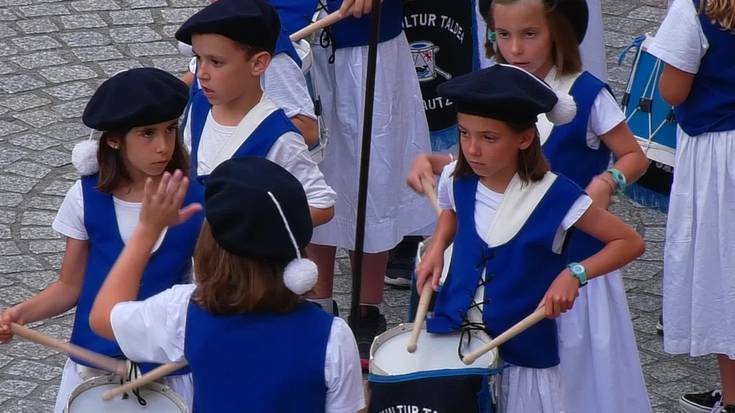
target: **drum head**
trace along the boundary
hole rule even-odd
[[[148,403],[144,406],[140,405],[136,396],[131,393],[125,398],[118,396],[109,401],[105,401],[102,397],[104,393],[119,386],[120,382],[119,377],[110,375],[89,379],[82,383],[73,391],[65,409],[65,413],[96,413],[100,412],[113,413],[137,413],[141,412],[162,413],[189,413],[188,408],[169,387],[158,383],[150,383],[140,389],[140,396]]]
[[[427,333],[424,328],[420,334],[417,345],[417,350],[413,353],[407,352],[407,345],[410,337],[413,323],[402,324],[387,331],[376,338],[371,347],[370,356],[370,373],[380,375],[398,375],[426,371],[448,369],[484,368],[496,366],[497,350],[493,350],[479,358],[471,365],[464,365],[458,354],[458,349],[460,337],[460,333],[442,335]],[[491,340],[483,331],[472,331],[468,346],[466,334],[463,340],[461,350],[463,354],[467,354],[478,349]]]

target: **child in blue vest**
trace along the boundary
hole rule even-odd
[[[301,58],[288,36],[293,32],[287,30],[287,23],[294,24],[295,17],[302,12],[310,17],[297,20],[305,20],[304,26],[308,24],[311,16],[315,12],[316,4],[307,14],[308,6],[304,8],[300,3],[308,3],[300,0],[292,6],[291,1],[278,1],[268,0],[278,12],[282,25],[282,29],[277,40],[276,47],[271,62],[262,77],[262,88],[267,94],[286,114],[303,136],[308,146],[314,145],[317,141],[318,129],[313,101],[310,96],[305,76],[302,67],[303,63]],[[189,63],[189,70],[180,78],[191,87],[200,88],[195,80],[197,65],[197,60],[194,56]],[[184,55],[193,56],[191,46],[179,41],[179,47]],[[292,7],[298,7],[298,10],[291,10]]]
[[[315,264],[300,257],[313,232],[305,194],[299,181],[278,165],[261,158],[247,157],[224,161],[208,178],[205,194],[206,218],[194,255],[196,283],[174,287],[144,301],[135,302],[143,269],[150,256],[150,248],[162,230],[183,220],[179,210],[187,182],[182,173],[166,176],[159,186],[148,185],[140,222],[131,241],[121,255],[101,289],[90,316],[90,323],[98,334],[118,341],[125,354],[132,359],[160,362],[188,361],[194,381],[194,412],[320,413],[325,412],[354,413],[365,406],[357,347],[351,331],[345,322],[301,297],[313,287],[317,277]]]
[[[517,65],[543,79],[553,88],[572,95],[577,105],[577,114],[571,123],[553,126],[543,114],[539,117],[538,126],[543,149],[553,171],[566,176],[585,189],[597,206],[607,209],[612,196],[640,177],[647,170],[648,162],[626,123],[624,115],[604,82],[582,69],[579,44],[584,40],[588,21],[586,0],[494,0],[489,10],[488,20],[495,40],[488,48],[499,62]],[[621,274],[617,269],[609,276],[598,279],[582,290],[574,308],[558,319],[560,347],[561,369],[573,385],[566,387],[569,412],[576,413],[591,411],[616,412],[626,410],[644,413],[650,411],[650,404],[645,385]],[[584,233],[571,234],[567,253],[569,262],[583,260],[601,249],[603,244]],[[609,169],[612,153],[615,163]],[[602,359],[596,354],[609,354]]]
[[[670,353],[697,356],[717,353],[722,387],[721,399],[718,391],[682,395],[681,404],[690,411],[735,412],[735,312],[731,309],[735,298],[735,277],[732,270],[735,265],[732,250],[734,242],[732,206],[735,188],[735,148],[733,144],[735,136],[735,0],[675,0],[648,51],[666,63],[659,85],[662,97],[673,106],[678,125],[674,177],[671,191],[664,254],[663,308],[664,328],[664,350]]]
[[[330,220],[334,212],[335,193],[326,182],[316,163],[312,160],[300,132],[282,110],[261,90],[261,78],[271,62],[281,30],[278,16],[274,8],[263,0],[220,0],[209,5],[184,22],[175,35],[178,40],[192,46],[197,59],[197,88],[193,88],[187,111],[189,120],[184,126],[184,142],[190,142],[192,165],[192,175],[202,181],[220,163],[233,157],[250,156],[264,157],[282,166],[299,179],[307,194],[314,225],[320,225]]]
[[[457,161],[445,167],[439,182],[439,197],[442,213],[430,247],[417,269],[419,291],[427,281],[436,288],[442,271],[444,250],[453,241],[454,246],[449,274],[438,295],[433,317],[427,321],[428,332],[447,333],[459,330],[469,323],[482,323],[490,336],[496,336],[543,305],[548,317],[553,318],[570,309],[587,281],[628,263],[644,251],[642,238],[612,214],[594,204],[578,185],[569,179],[551,172],[542,152],[536,124],[537,115],[543,113],[559,124],[572,119],[574,106],[569,95],[558,95],[543,82],[524,70],[510,65],[497,65],[478,72],[458,77],[440,86],[439,94],[453,100],[457,108],[461,150]],[[568,378],[559,368],[559,346],[555,321],[547,318],[500,347],[500,356],[506,365],[501,377],[500,412],[568,412],[563,388]],[[569,264],[565,250],[566,233],[581,230],[602,241],[604,248],[592,256]],[[476,296],[477,287],[485,288]],[[474,312],[479,306],[481,315]]]
[[[98,145],[90,139],[75,147],[72,157],[82,176],[68,192],[53,224],[55,230],[66,236],[66,249],[59,279],[34,297],[5,311],[0,321],[0,341],[10,340],[9,322],[26,324],[58,315],[77,306],[70,342],[117,359],[125,357],[116,342],[96,335],[90,328],[88,321],[94,298],[119,254],[130,240],[141,210],[144,183],[148,179],[158,183],[165,171],[188,168],[188,157],[178,137],[178,120],[186,104],[188,90],[185,84],[170,74],[154,68],[138,68],[119,73],[103,83],[91,98],[81,118],[87,126],[102,132]],[[176,284],[189,282],[191,259],[203,216],[197,214],[182,225],[168,230],[156,243],[154,257],[144,270],[144,286],[137,296],[143,300]],[[104,374],[81,360],[69,359],[65,364],[54,412],[62,413],[71,393],[84,379]],[[185,370],[163,380],[191,405],[191,377]],[[196,187],[184,194],[185,203],[199,202],[203,194]],[[154,366],[141,365],[141,370],[146,371]],[[188,209],[189,214],[197,211]]]

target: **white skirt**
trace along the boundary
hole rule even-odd
[[[663,306],[664,328],[664,350],[670,353],[697,356],[718,353],[735,360],[735,131],[707,133],[692,138],[677,127],[677,146],[673,182],[670,199],[664,254]]]
[[[651,410],[628,306],[620,271],[616,271],[591,280],[581,289],[572,309],[557,319],[559,338],[560,367],[565,383],[566,402],[569,413],[604,412],[612,413],[625,412],[647,413]]]
[[[562,390],[565,385],[562,380],[562,375],[558,366],[544,369],[525,368],[511,365],[507,365],[499,376],[500,384],[498,399],[498,413],[505,413],[531,412],[536,413],[569,413],[566,409]]]
[[[401,34],[395,38],[379,44],[378,54],[366,218],[364,251],[373,253],[390,250],[407,234],[429,235],[436,217],[428,201],[414,193],[406,184],[406,178],[413,161],[418,154],[430,151],[430,136],[417,76],[405,35]],[[329,135],[329,143],[320,167],[328,183],[337,193],[334,218],[327,224],[315,228],[312,243],[354,249],[365,86],[368,47],[355,47],[336,50],[334,64],[328,63],[332,48],[313,47],[314,65],[310,74],[315,77],[317,91],[322,100],[324,119]]]
[[[80,370],[82,366],[70,359],[67,359],[63,371],[54,409],[54,413],[63,413],[71,395],[74,390],[87,379],[92,378],[80,376]],[[162,383],[170,387],[188,407],[191,412],[193,408],[193,383],[191,373],[184,375],[171,376],[162,378]]]

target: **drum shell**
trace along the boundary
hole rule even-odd
[[[103,400],[102,396],[105,391],[110,390],[121,383],[120,376],[104,375],[87,379],[73,390],[65,407],[64,413],[95,413],[99,412],[112,413],[146,412],[151,413],[191,413],[186,405],[170,387],[156,382],[148,383],[141,388],[141,396],[149,401],[149,406],[140,406],[135,396],[131,393],[123,405],[120,396],[108,402]],[[85,396],[90,396],[88,402],[80,399]]]
[[[479,359],[471,366],[466,366],[461,362],[457,348],[461,334],[447,335],[435,335],[422,332],[419,338],[416,353],[410,354],[406,351],[406,343],[413,327],[411,323],[398,325],[375,338],[370,353],[370,374],[368,378],[370,391],[369,412],[415,411],[419,412],[428,411],[437,413],[448,412],[493,412],[493,378],[499,371],[497,367],[497,350],[492,351]],[[469,333],[473,340],[470,347],[464,346],[463,353],[468,353],[478,348],[491,339],[482,330],[475,330]],[[401,358],[410,366],[404,371],[393,364],[395,360],[386,360],[380,351],[383,346],[392,352],[400,352],[391,356]],[[437,342],[445,343],[455,341],[445,350],[437,351],[436,346]]]

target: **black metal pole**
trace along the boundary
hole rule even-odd
[[[360,322],[360,306],[362,271],[363,253],[365,229],[367,196],[369,172],[375,85],[377,58],[377,50],[380,32],[381,0],[372,0],[371,25],[371,31],[368,50],[368,60],[365,92],[363,129],[361,151],[358,197],[353,267],[351,312],[350,317],[352,331],[357,332]]]

